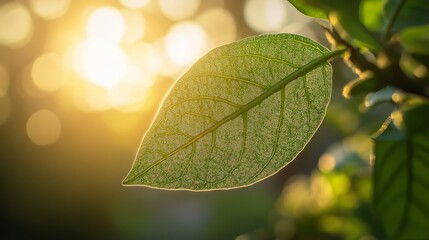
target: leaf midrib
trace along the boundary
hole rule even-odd
[[[124,181],[124,184],[132,183],[133,181],[153,168],[178,152],[186,148],[201,138],[228,122],[245,113],[254,107],[258,105],[263,101],[282,89],[288,84],[311,71],[326,62],[330,59],[336,56],[340,55],[345,52],[346,49],[339,49],[325,54],[311,61],[305,65],[290,74],[274,85],[257,97],[231,114],[225,117],[221,120],[199,134],[195,136],[186,143],[177,148],[176,149],[150,165],[143,171],[135,176],[129,179]]]

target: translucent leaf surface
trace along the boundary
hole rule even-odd
[[[374,154],[375,158],[374,177],[374,205],[376,213],[383,225],[389,239],[428,239],[429,213],[429,205],[427,200],[429,199],[429,128],[427,124],[429,120],[429,106],[425,106],[406,111],[399,111],[393,114],[394,123],[390,123],[375,140],[375,145]]]
[[[155,120],[143,140],[132,169],[124,181],[124,185],[143,185],[157,188],[199,190],[224,189],[249,185],[261,180],[277,172],[294,158],[305,146],[320,124],[324,116],[331,92],[331,67],[326,61],[341,52],[331,52],[312,40],[292,34],[278,34],[253,37],[215,49],[201,59],[177,82],[164,102]]]

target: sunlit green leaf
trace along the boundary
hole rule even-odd
[[[278,34],[253,37],[215,49],[202,58],[177,82],[164,102],[150,130],[146,133],[132,169],[124,181],[125,185],[142,185],[159,188],[200,190],[223,189],[250,185],[275,173],[292,160],[305,146],[320,124],[325,114],[331,91],[331,68],[327,60],[343,51],[330,52],[318,43],[300,36],[289,34]]]
[[[398,32],[405,28],[410,27],[424,25],[429,24],[429,5],[427,0],[387,0],[385,6],[385,16],[387,24],[388,31]]]
[[[317,7],[312,4],[312,1],[300,0],[289,0],[289,1],[297,10],[306,15],[312,17],[322,19],[328,20],[326,13],[321,9]]]
[[[402,32],[400,33],[399,37],[402,44],[409,53],[413,53],[423,55],[429,55],[429,25],[423,25],[425,26],[414,27],[410,27],[406,29]]]
[[[369,29],[375,31],[380,31],[383,29],[384,23],[383,14],[384,0],[363,0],[361,1],[360,12],[360,18],[363,24]]]
[[[429,215],[429,205],[427,200],[429,199],[429,126],[429,109],[428,104],[408,110],[398,111],[392,114],[394,121],[388,124],[386,129],[382,130],[381,134],[375,138],[375,142],[374,155],[375,159],[374,174],[374,205],[377,216],[381,221],[387,234],[390,239],[425,239],[428,237]]]

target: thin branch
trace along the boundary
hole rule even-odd
[[[407,0],[400,0],[399,4],[397,4],[392,16],[390,17],[392,18],[388,19],[388,24],[385,30],[385,35],[384,33],[385,41],[388,41],[391,36],[391,32],[394,25],[404,5],[406,1]]]

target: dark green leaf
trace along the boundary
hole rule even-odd
[[[312,1],[298,0],[289,0],[289,1],[297,10],[306,15],[311,17],[316,18],[327,20],[328,19],[326,14],[325,11],[324,11],[313,4],[312,5]]]
[[[410,53],[422,55],[429,55],[429,25],[422,25],[424,26],[414,27],[410,27],[401,32],[399,36],[400,41],[406,50]]]
[[[312,4],[319,7],[321,9],[323,9],[328,16],[331,23],[334,28],[343,39],[350,42],[356,46],[362,47],[377,51],[383,48],[375,36],[362,24],[360,16],[359,10],[361,6],[361,0],[350,0],[346,1],[342,0],[311,0]]]
[[[343,95],[344,97],[349,98],[355,95],[360,94],[366,94],[370,92],[378,91],[379,90],[385,86],[380,80],[376,78],[373,74],[370,73],[365,76],[361,76],[361,77],[350,82],[344,87],[343,91]]]
[[[387,24],[386,25],[388,34],[398,32],[405,28],[429,24],[429,5],[427,0],[387,0],[385,6],[385,16]]]
[[[381,221],[387,234],[390,239],[427,239],[428,235],[429,217],[429,160],[429,116],[429,109],[428,105],[424,105],[407,110],[398,111],[392,115],[395,123],[386,124],[380,135],[375,138],[375,144],[374,155],[375,159],[374,172],[374,205],[377,216]]]
[[[172,189],[206,190],[234,188],[252,184],[274,174],[295,158],[307,143],[322,121],[330,98],[331,84],[331,68],[327,60],[343,51],[331,52],[312,40],[292,34],[278,34],[253,37],[215,49],[198,61],[176,84],[164,102],[150,130],[146,133],[132,169],[124,181],[125,185],[142,185],[159,188]]]
[[[342,38],[355,44],[372,50],[378,50],[382,49],[382,46],[369,30],[362,24],[359,12],[361,0],[351,0],[347,1],[341,0],[306,0],[302,1],[291,1],[299,10],[302,9],[315,9],[318,11],[323,11],[330,21],[334,28]]]

